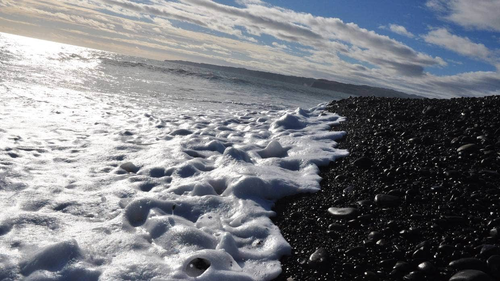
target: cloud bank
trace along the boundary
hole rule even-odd
[[[476,43],[472,42],[469,38],[463,37],[458,36],[450,33],[447,29],[443,28],[439,28],[429,32],[429,33],[423,36],[424,40],[429,43],[437,45],[465,56],[486,60],[491,56],[490,50],[483,44]]]
[[[500,31],[500,1],[496,0],[473,0],[475,1],[467,0],[427,0],[426,6],[440,14],[444,19],[464,27],[485,30]]]
[[[35,36],[44,34],[48,39],[159,59],[171,58],[229,65],[302,76],[331,79],[343,82],[387,87],[414,94],[446,97],[466,95],[481,95],[497,93],[500,86],[498,72],[476,72],[450,76],[436,76],[429,73],[428,69],[446,67],[447,63],[444,59],[424,53],[394,39],[337,18],[316,16],[270,5],[260,0],[238,0],[239,6],[229,6],[209,0],[181,0],[173,2],[160,0],[138,1],[112,0],[24,0],[13,5],[9,0],[0,0],[0,29]],[[486,61],[494,58],[494,52],[467,38],[454,35],[448,29],[438,28],[418,37],[401,25],[391,24],[385,29],[414,40],[422,38],[428,43],[480,60]],[[427,2],[427,6],[446,15],[451,13],[451,4],[436,0]]]

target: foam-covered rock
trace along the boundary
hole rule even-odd
[[[24,259],[20,264],[20,270],[22,274],[26,276],[37,270],[60,271],[69,263],[82,257],[82,253],[75,240],[71,240],[69,241],[59,242],[45,247],[36,252],[32,255]]]
[[[236,160],[238,161],[242,161],[250,163],[252,162],[247,152],[231,147],[227,148],[226,148],[223,154],[223,158]]]
[[[305,127],[305,125],[297,116],[290,114],[286,114],[274,122],[272,124],[271,128],[276,130],[279,129],[301,129]]]
[[[132,173],[136,173],[138,172],[140,168],[135,165],[131,162],[127,162],[120,165],[120,168],[126,171],[127,172]]]
[[[266,147],[265,149],[257,151],[257,152],[262,158],[279,157],[286,157],[288,149],[283,148],[280,143],[276,140],[272,140]]]

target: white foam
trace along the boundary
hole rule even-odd
[[[335,140],[342,136],[343,132],[328,132],[331,125],[343,120],[338,115],[324,112],[324,104],[309,110],[299,109],[294,111],[245,109],[222,106],[215,110],[201,109],[195,104],[165,103],[155,95],[137,95],[133,93],[101,93],[33,82],[25,77],[31,74],[13,71],[0,85],[0,123],[0,209],[0,280],[69,280],[76,277],[93,280],[271,280],[281,272],[279,258],[290,252],[290,247],[270,219],[275,200],[298,192],[313,192],[319,189],[318,166],[346,155],[346,151],[335,148]]]

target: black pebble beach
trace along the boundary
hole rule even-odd
[[[292,255],[281,258],[283,273],[275,280],[334,280],[338,281],[367,280],[472,280],[477,281],[500,280],[500,96],[481,98],[431,99],[365,98],[351,98],[332,102],[327,109],[348,119],[331,130],[348,132],[338,147],[348,149],[351,155],[322,168],[321,191],[314,194],[303,194],[285,198],[275,203],[276,216],[273,220],[292,247]]]

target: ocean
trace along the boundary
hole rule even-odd
[[[0,280],[7,280],[125,280],[271,280],[281,273],[279,258],[291,252],[290,246],[270,219],[274,202],[282,197],[302,192],[316,192],[319,188],[318,167],[347,155],[347,151],[336,148],[336,141],[345,133],[330,131],[330,126],[342,121],[343,117],[323,111],[327,102],[347,95],[225,72],[168,62],[158,61],[0,33],[0,210]]]

